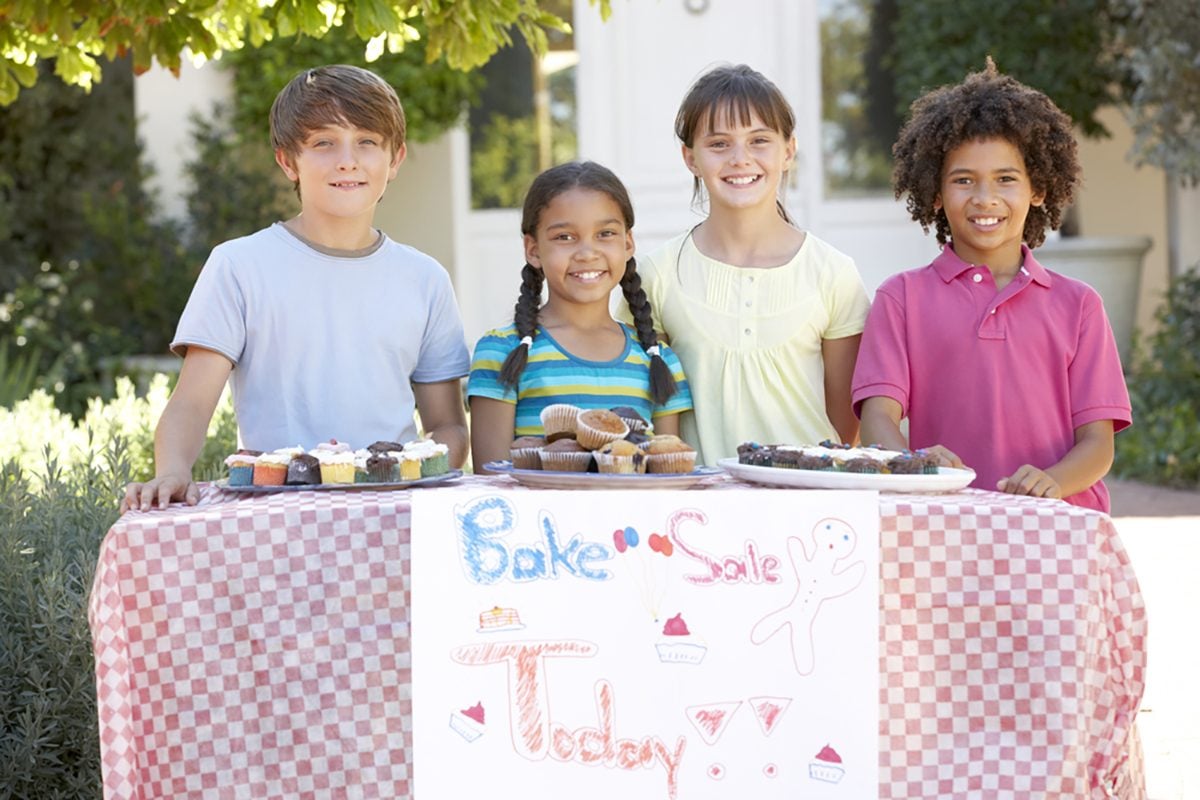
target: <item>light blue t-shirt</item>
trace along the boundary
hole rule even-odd
[[[203,268],[181,318],[171,348],[181,355],[191,344],[221,353],[235,365],[230,379],[242,446],[265,451],[294,445],[309,448],[332,437],[359,449],[379,440],[408,441],[415,438],[413,383],[434,383],[467,375],[470,360],[450,278],[436,259],[384,237],[381,245],[367,255],[351,257],[327,254],[303,242],[278,223],[253,234],[217,245]]]
[[[480,396],[516,404],[515,435],[541,435],[543,431],[540,416],[542,409],[554,403],[568,403],[584,409],[608,409],[619,406],[632,407],[649,422],[655,416],[692,410],[691,393],[681,365],[675,353],[665,345],[660,345],[661,355],[675,378],[679,390],[662,406],[655,405],[650,394],[649,357],[637,341],[629,327],[622,324],[626,339],[625,351],[611,361],[588,361],[570,354],[548,333],[540,329],[535,334],[526,366],[519,379],[516,390],[506,388],[499,381],[499,372],[509,353],[518,346],[520,338],[513,325],[489,331],[476,344],[467,391],[468,396]]]

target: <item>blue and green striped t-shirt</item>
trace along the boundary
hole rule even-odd
[[[568,403],[584,409],[607,409],[618,406],[631,406],[649,421],[655,416],[684,412],[693,408],[692,397],[679,359],[667,345],[660,345],[662,356],[676,380],[678,390],[663,406],[656,406],[650,396],[650,360],[629,327],[621,324],[626,336],[626,347],[621,355],[610,361],[590,361],[579,358],[566,351],[550,334],[540,329],[536,332],[526,365],[515,391],[499,383],[499,373],[504,361],[520,340],[514,325],[490,331],[481,338],[475,348],[467,389],[468,396],[480,396],[516,404],[514,436],[543,434],[540,415],[543,408],[554,403]]]

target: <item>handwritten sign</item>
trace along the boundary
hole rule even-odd
[[[877,794],[878,690],[878,498],[871,492],[726,491],[582,492],[473,490],[414,493],[412,546],[414,777],[417,798],[473,797],[674,798],[867,798]]]

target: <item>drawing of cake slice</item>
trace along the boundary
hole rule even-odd
[[[845,771],[841,764],[842,760],[839,754],[827,744],[820,751],[809,764],[809,770],[810,778],[831,783],[838,783],[843,778]]]
[[[677,663],[700,664],[706,655],[707,647],[694,639],[680,612],[666,621],[663,630],[663,639],[655,645],[660,661],[667,663]]]
[[[513,608],[504,608],[496,606],[479,614],[479,625],[478,632],[483,633],[517,630],[524,629],[524,625],[520,620],[517,610]]]
[[[473,742],[485,733],[485,715],[481,701],[476,704],[466,709],[452,712],[449,719],[450,728],[460,735],[468,742]]]

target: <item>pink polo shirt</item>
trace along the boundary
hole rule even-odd
[[[1115,342],[1099,295],[1088,285],[1044,269],[1023,244],[1024,265],[1020,273],[999,293],[988,268],[963,262],[949,245],[929,266],[892,276],[878,289],[866,323],[851,391],[856,414],[867,397],[886,396],[898,402],[909,419],[909,442],[914,449],[940,443],[959,455],[978,474],[973,486],[994,491],[998,480],[1027,463],[1044,469],[1058,462],[1073,446],[1076,427],[1108,418],[1119,431],[1131,423],[1131,407]],[[1109,493],[1101,480],[1085,491],[1064,499],[1074,505],[1109,511]]]

